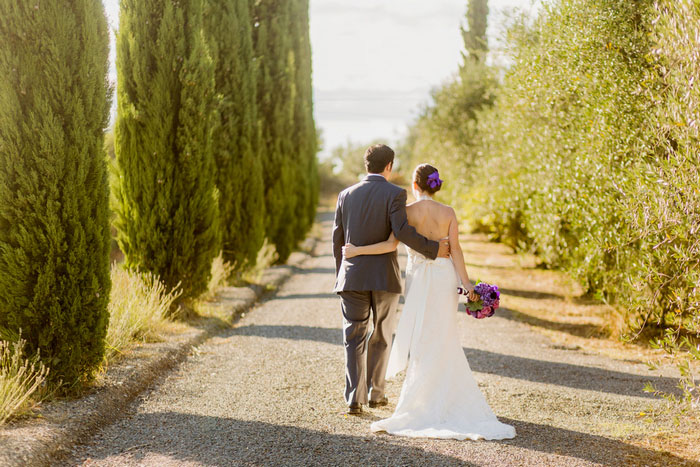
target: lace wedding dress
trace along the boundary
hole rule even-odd
[[[370,426],[373,432],[385,431],[391,434],[402,436],[453,439],[485,439],[490,440],[511,438],[515,437],[515,428],[498,421],[479,389],[459,341],[457,319],[458,296],[456,292],[458,278],[451,260],[447,258],[428,259],[408,247],[408,264],[406,270],[406,299],[391,351],[386,377],[391,378],[407,367],[406,376],[395,411],[390,418],[375,422]]]

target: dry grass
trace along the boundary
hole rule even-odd
[[[40,399],[44,382],[49,370],[40,362],[38,356],[31,358],[25,356],[24,351],[25,341],[20,338],[17,342],[0,341],[0,425],[6,423],[9,419],[30,413]]]
[[[168,292],[165,287],[156,276],[128,271],[118,265],[114,264],[111,271],[112,285],[109,308],[110,318],[106,341],[106,360],[110,359],[137,343],[158,339],[168,326],[168,318],[171,307],[180,294],[179,290]]]
[[[672,429],[666,429],[645,437],[634,437],[630,440],[632,444],[645,448],[649,448],[673,453],[683,458],[691,460],[696,462],[700,462],[700,414],[688,413],[683,419],[677,420],[676,426]]]
[[[215,299],[219,290],[228,285],[228,281],[234,271],[234,267],[231,263],[224,260],[222,251],[213,261],[211,269],[211,277],[208,284],[207,292],[203,295],[202,299],[207,300],[211,300]]]
[[[266,239],[262,247],[258,253],[255,266],[243,272],[240,276],[236,278],[237,285],[252,284],[256,284],[260,282],[263,272],[275,263],[276,257],[276,251],[274,246]]]

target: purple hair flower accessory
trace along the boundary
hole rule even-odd
[[[443,181],[439,178],[439,173],[437,170],[431,174],[427,177],[427,183],[432,189],[439,188],[441,185]]]

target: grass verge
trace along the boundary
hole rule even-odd
[[[211,269],[211,277],[209,281],[207,291],[201,298],[206,301],[215,299],[217,294],[220,289],[227,286],[229,280],[233,273],[235,268],[231,263],[224,260],[222,251],[213,261]]]
[[[112,286],[109,308],[110,318],[106,341],[107,350],[105,358],[109,361],[138,342],[145,342],[159,339],[161,334],[169,324],[168,315],[172,305],[181,293],[178,289],[168,292],[157,276],[129,271],[114,263],[111,270]]]
[[[5,341],[0,341],[0,425],[5,424],[9,419],[29,414],[40,400],[48,370],[39,360],[38,356],[31,358],[25,356],[24,351],[25,341],[21,338],[15,342]]]

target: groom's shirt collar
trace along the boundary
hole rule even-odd
[[[382,181],[386,181],[385,177],[384,176],[380,174],[371,173],[366,175],[365,179],[368,180]]]

